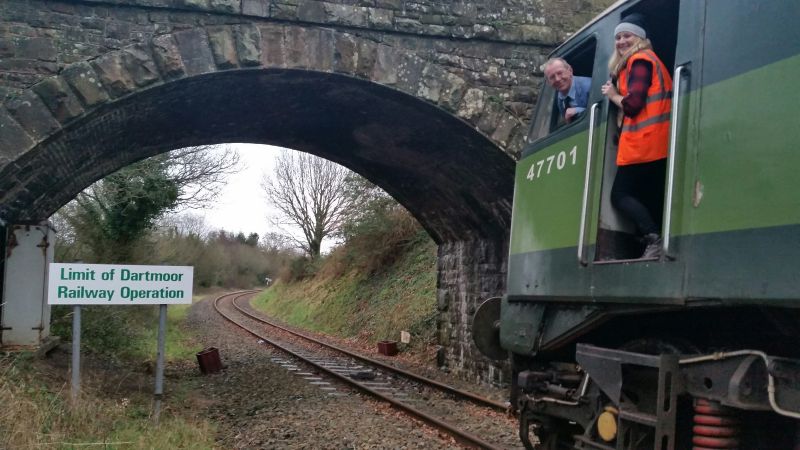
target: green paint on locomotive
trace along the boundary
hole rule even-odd
[[[796,91],[797,76],[800,72],[800,56],[795,56],[749,72],[726,81],[702,88],[700,130],[696,174],[699,184],[694,199],[683,200],[696,203],[690,229],[679,230],[680,234],[695,234],[795,224],[800,223],[800,196],[797,191],[797,169],[800,165],[800,123],[797,110]]]
[[[785,151],[798,145],[800,138],[793,96],[787,94],[793,90],[793,75],[800,73],[800,56],[796,56],[684,95],[683,105],[701,100],[700,133],[698,142],[683,142],[679,149],[678,175],[683,181],[682,198],[676,198],[676,204],[693,205],[689,208],[674,210],[673,223],[681,225],[671,231],[676,236],[776,226],[800,223],[800,196],[786,183],[795,180],[796,167],[800,167],[800,151]],[[517,165],[510,253],[517,254],[577,246],[588,132],[582,132],[552,144],[522,159]],[[759,97],[774,99],[769,102],[755,102],[742,92],[758,92]],[[557,167],[558,154],[567,154],[564,170]],[[599,190],[595,188],[592,209],[596,213]],[[596,214],[586,223],[591,231],[596,225]],[[595,146],[596,160],[602,159],[602,150]],[[589,232],[587,243],[594,244],[594,233]],[[601,132],[596,131],[595,139],[602,142]],[[682,214],[691,214],[691,220],[683,220]],[[570,156],[573,148],[577,158]]]
[[[512,222],[511,245],[512,253],[535,251],[564,247],[575,246],[577,242],[579,219],[587,152],[586,143],[588,136],[587,132],[581,132],[537,152],[522,160],[517,164]]]

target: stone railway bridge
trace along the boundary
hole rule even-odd
[[[231,142],[270,144],[311,153],[340,163],[382,187],[409,210],[439,245],[438,293],[440,357],[453,371],[484,380],[503,378],[505,370],[482,358],[471,343],[469,328],[475,307],[484,299],[503,293],[515,158],[525,141],[527,125],[541,80],[540,66],[553,46],[600,11],[610,0],[89,0],[1,0],[0,13],[0,225],[40,223],[93,182],[132,162],[180,147]]]

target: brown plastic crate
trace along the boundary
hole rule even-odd
[[[389,356],[393,356],[398,353],[397,346],[397,341],[391,341],[385,340],[378,342],[378,352],[384,355]]]

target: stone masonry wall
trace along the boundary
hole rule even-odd
[[[470,39],[475,38],[539,45],[555,45],[610,4],[609,0],[458,0],[453,1],[431,0],[336,0],[329,1],[309,0],[83,0],[90,3],[124,5],[184,11],[198,11],[339,26],[434,36]]]
[[[8,0],[0,3],[0,99],[7,100],[44,79],[58,74],[71,64],[94,60],[103,55],[134,44],[147,44],[153,37],[201,26],[234,25],[267,20],[288,25],[317,25],[341,29],[381,44],[404,49],[420,57],[420,65],[429,64],[436,70],[420,80],[419,97],[440,104],[440,93],[450,93],[458,116],[471,123],[511,155],[516,156],[523,145],[532,109],[541,81],[540,67],[551,48],[601,9],[610,0],[447,1],[359,0],[329,2],[306,0],[119,0],[105,1],[87,0],[75,2]]]
[[[507,260],[508,247],[506,241],[477,240],[465,242],[449,242],[438,247],[437,307],[440,313],[437,323],[437,331],[441,347],[439,362],[449,370],[462,376],[476,381],[497,384],[507,383],[510,375],[508,363],[496,363],[482,356],[472,342],[472,321],[476,308],[486,299],[503,295],[506,286]]]

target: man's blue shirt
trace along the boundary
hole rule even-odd
[[[558,91],[558,98],[557,103],[561,117],[565,115],[564,100],[568,95],[571,99],[571,103],[570,107],[576,108],[576,114],[583,113],[588,105],[588,101],[591,84],[591,78],[587,77],[574,76],[569,92],[565,95]]]

